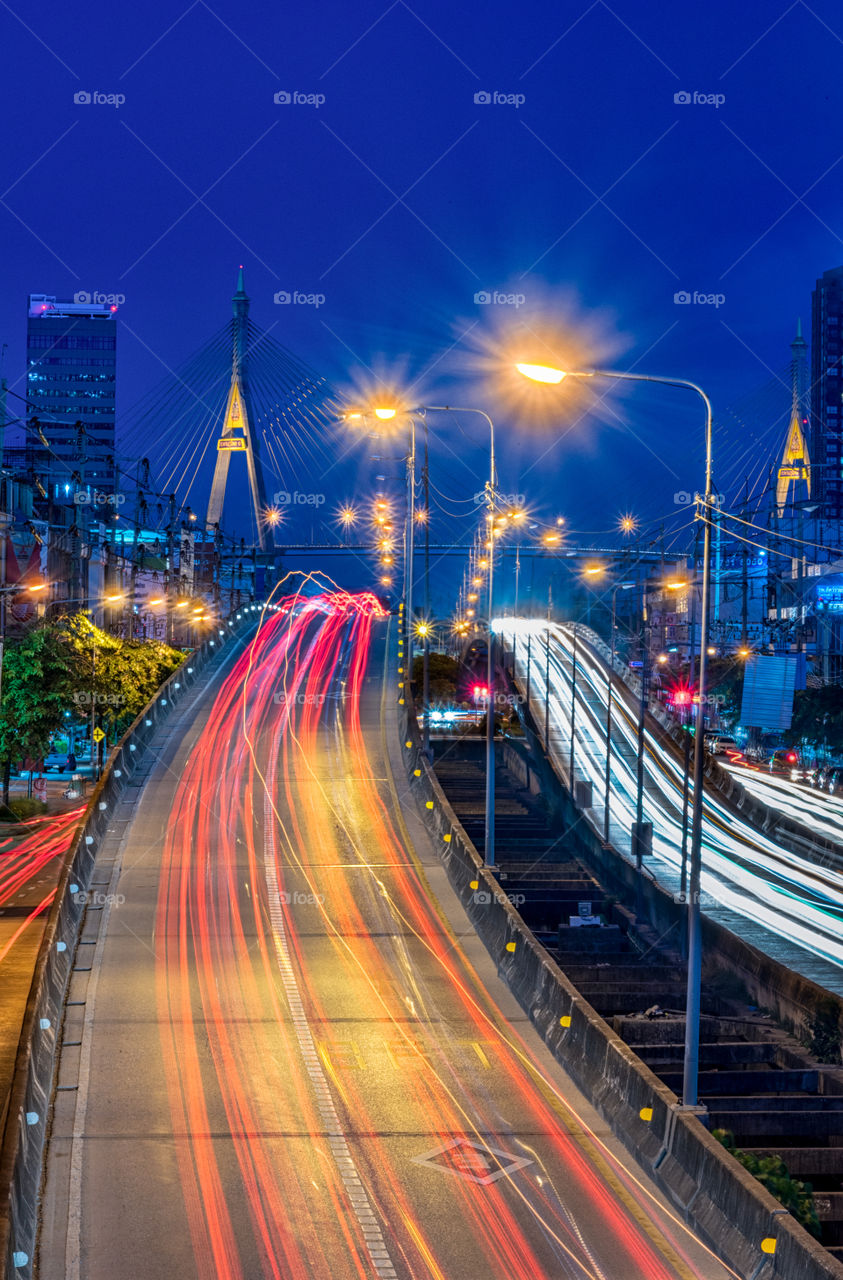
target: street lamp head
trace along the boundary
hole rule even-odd
[[[552,367],[537,364],[517,363],[516,370],[525,377],[534,381],[549,384],[559,384],[566,376],[566,372]]]
[[[377,418],[384,421],[390,420],[396,416],[397,410],[393,407],[388,407],[383,406],[374,408],[374,413]]]

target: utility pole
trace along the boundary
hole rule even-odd
[[[173,598],[174,558],[174,534],[176,503],[174,494],[170,494],[168,502],[167,555],[165,574],[165,585],[166,639],[168,644],[172,646],[174,637],[174,622],[175,602]]]
[[[545,751],[549,756],[549,677],[550,655],[550,624],[552,601],[552,589],[549,583],[548,592],[547,619],[545,633],[546,640],[545,649]]]
[[[429,487],[429,436],[427,422],[425,418],[424,462],[423,467],[423,486],[425,510],[424,553],[424,617],[425,630],[423,641],[423,698],[424,736],[423,745],[426,756],[430,759],[430,604],[430,510]]]
[[[746,647],[748,642],[748,543],[744,541],[742,547],[742,571],[741,588],[742,592],[741,617],[741,639],[742,647]],[[745,477],[745,487],[744,502],[742,512],[742,518],[745,522],[748,517],[748,478]]]
[[[573,628],[571,698],[569,765],[569,786],[572,797],[574,792],[574,764],[575,748],[576,694],[577,662],[577,625],[574,621]]]

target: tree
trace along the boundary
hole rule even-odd
[[[51,623],[40,623],[26,631],[19,642],[5,645],[0,710],[0,758],[8,762],[26,757],[40,759],[48,750],[52,736],[59,727],[79,685],[80,665],[78,652],[68,637]]]
[[[93,706],[98,723],[117,732],[131,724],[161,684],[183,661],[184,653],[158,641],[120,640],[96,627],[85,614],[60,619],[60,625],[77,653],[83,678],[73,698],[78,709]]]

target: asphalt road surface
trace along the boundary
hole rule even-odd
[[[729,1274],[669,1212],[544,1048],[503,984],[452,894],[420,817],[403,794],[394,716],[396,635],[372,598],[331,596],[268,615],[253,646],[210,676],[193,706],[182,711],[134,809],[99,914],[85,923],[86,951],[67,1012],[37,1259],[41,1280],[210,1279],[405,1277],[585,1280],[721,1280]]]
[[[805,972],[788,947],[803,949],[833,964],[833,980],[839,984],[843,955],[843,873],[812,861],[809,850],[801,857],[722,802],[710,787],[704,797],[702,836],[702,910],[724,907],[764,930],[768,941],[752,939],[762,949]],[[573,640],[571,630],[556,625],[504,619],[499,628],[515,651],[515,668],[521,682],[529,680],[533,710],[540,722],[548,688],[550,751],[566,774],[569,760]],[[577,645],[575,732],[575,777],[591,780],[594,810],[602,820],[605,797],[607,678],[604,665],[581,639]],[[653,822],[653,859],[646,864],[658,874],[658,863],[674,872],[680,868],[682,843],[683,767],[648,731],[645,737],[644,819]],[[613,685],[610,832],[615,846],[628,851],[637,797],[637,700],[618,678]],[[816,797],[792,787],[778,790],[774,798],[768,783],[764,797],[779,812],[805,824],[808,840],[812,829],[835,838],[832,833],[836,801],[818,802]],[[764,784],[759,774],[746,771],[739,781],[757,790]]]

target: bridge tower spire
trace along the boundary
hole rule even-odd
[[[210,525],[222,523],[226,484],[232,453],[245,452],[248,476],[260,550],[267,551],[266,500],[263,473],[257,436],[253,432],[254,425],[248,383],[248,330],[249,298],[245,291],[243,268],[241,264],[239,271],[237,289],[232,299],[233,316],[232,373],[220,437],[217,441],[217,457],[206,518]]]

